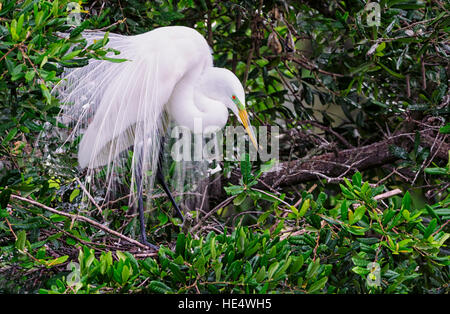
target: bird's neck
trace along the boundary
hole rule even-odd
[[[194,93],[194,104],[203,115],[203,119],[202,123],[204,128],[211,127],[220,129],[224,127],[227,121],[228,117],[228,110],[226,106],[221,102],[212,98],[205,94],[201,91],[197,90]]]
[[[186,85],[178,83],[171,97],[169,107],[169,112],[174,120],[180,125],[188,128],[193,132],[199,132],[210,131],[213,129],[218,129],[224,127],[228,118],[228,109],[223,103],[210,97],[200,88],[195,88],[191,85]]]

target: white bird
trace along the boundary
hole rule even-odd
[[[156,174],[157,178],[169,197],[179,216],[184,219],[164,181],[160,167],[161,144],[167,116],[177,124],[194,131],[194,121],[199,118],[204,129],[213,127],[224,128],[228,118],[228,109],[232,111],[245,128],[254,146],[258,148],[245,106],[245,92],[237,76],[227,69],[214,67],[210,47],[202,35],[192,28],[176,26],[158,28],[143,34],[132,36],[109,34],[109,41],[106,47],[121,51],[115,58],[123,58],[128,60],[119,64],[103,60],[93,60],[85,67],[66,70],[63,80],[56,86],[55,91],[64,105],[61,117],[62,122],[74,122],[74,135],[83,134],[78,151],[78,161],[81,168],[93,169],[107,165],[109,182],[108,189],[113,182],[112,174],[120,159],[119,155],[123,150],[133,149],[133,162],[132,185],[136,184],[141,232],[141,241],[154,249],[158,248],[146,241],[142,196],[143,190],[151,190],[154,183],[154,177],[148,173]],[[105,34],[100,32],[89,32],[82,35],[90,43],[102,39]]]

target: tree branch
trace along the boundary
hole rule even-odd
[[[398,158],[392,154],[389,148],[393,145],[399,146],[412,145],[410,138],[414,136],[414,133],[405,133],[393,136],[385,140],[361,147],[343,150],[336,153],[328,153],[306,160],[297,160],[280,163],[273,171],[267,172],[261,176],[261,180],[272,187],[289,185],[324,178],[336,178],[349,171],[349,167],[359,171],[383,165],[394,161]],[[422,144],[431,147],[431,153],[441,158],[447,158],[447,153],[450,148],[450,146],[443,138],[440,145],[433,145],[436,136],[432,136],[430,130],[421,131]]]
[[[410,138],[414,137],[414,133],[406,133],[393,136],[385,140],[361,147],[343,150],[336,153],[328,153],[306,160],[298,160],[283,162],[278,165],[274,170],[263,174],[260,179],[271,187],[284,186],[324,178],[332,180],[337,178],[348,172],[350,168],[361,171],[367,169],[380,166],[394,161],[398,158],[392,154],[389,148],[393,145],[406,147],[412,145]],[[439,145],[433,145],[435,138],[428,129],[420,132],[423,145],[430,147],[431,153],[443,159],[448,158],[447,154],[450,146],[443,138]]]
[[[74,220],[80,220],[89,223],[97,228],[102,230],[119,238],[135,245],[145,250],[149,250],[149,247],[135,240],[123,235],[118,232],[108,228],[100,223],[93,220],[84,216],[77,215],[71,214],[54,209],[38,202],[33,200],[16,195],[12,194],[11,197],[18,200],[23,201],[42,208],[53,213],[70,218]]]
[[[254,187],[266,188],[264,186],[271,186],[273,190],[279,187],[293,185],[305,182],[321,179],[325,179],[329,182],[339,182],[348,174],[353,172],[382,166],[393,162],[399,159],[390,150],[390,145],[400,146],[408,150],[412,149],[415,133],[404,133],[391,136],[385,140],[368,145],[320,155],[312,158],[281,162],[271,171],[263,173],[259,179],[265,184],[259,183]],[[420,131],[422,141],[421,144],[430,148],[431,152],[431,156],[435,156],[445,160],[448,158],[448,150],[450,150],[450,145],[445,141],[446,137],[441,139],[439,145],[434,145],[436,137],[434,130],[430,129]],[[240,172],[233,172],[231,176],[227,181],[233,184],[238,184],[240,177]]]

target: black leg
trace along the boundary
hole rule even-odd
[[[136,171],[135,175],[136,183],[138,191],[138,208],[139,212],[140,230],[141,243],[142,243],[154,250],[158,251],[159,247],[155,245],[150,243],[147,241],[145,224],[144,217],[143,191],[142,178],[142,155],[143,157],[142,150],[140,156],[140,157],[137,163]]]
[[[138,206],[140,226],[140,231],[141,243],[142,243],[155,250],[159,250],[159,247],[147,241],[145,224],[144,215],[143,192],[142,175],[142,165],[143,151],[141,150],[139,158],[137,162],[135,177],[138,193]],[[184,222],[184,218],[182,213],[175,201],[165,182],[164,177],[162,171],[162,164],[164,152],[163,150],[164,142],[164,138],[162,138],[160,146],[159,157],[156,175],[157,180],[162,187],[174,207],[177,216]]]
[[[162,137],[161,140],[160,144],[159,157],[157,169],[156,178],[171,202],[175,210],[175,214],[180,218],[182,222],[184,222],[184,218],[182,213],[180,209],[174,199],[165,181],[164,176],[162,170],[163,161],[164,157],[164,137]]]

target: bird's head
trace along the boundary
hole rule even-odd
[[[244,104],[245,102],[245,95],[240,98],[234,94],[230,97],[234,105],[226,106],[231,109],[237,117],[240,122],[244,127],[250,138],[255,148],[258,150],[258,146],[255,135],[251,126],[251,125],[247,111]],[[242,103],[240,99],[244,99]]]
[[[249,136],[251,141],[256,149],[258,150],[258,145],[250,121],[248,113],[245,106],[245,94],[244,89],[240,81],[234,73],[227,69],[223,68],[212,67],[208,69],[203,77],[203,82],[206,83],[209,96],[221,102],[234,113],[238,120],[244,127]]]

